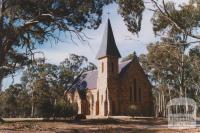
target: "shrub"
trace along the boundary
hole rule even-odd
[[[133,104],[134,105],[130,105],[128,111],[129,115],[133,117],[138,114],[139,108],[138,106]]]

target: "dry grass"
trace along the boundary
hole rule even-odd
[[[69,121],[55,122],[51,121],[47,122],[37,122],[39,121],[31,122],[12,122],[1,124],[0,125],[0,133],[32,133],[83,133],[135,133],[170,133],[174,132],[179,133],[191,133],[200,132],[200,128],[190,129],[179,130],[177,129],[168,129],[166,125],[167,123],[164,119],[142,118],[138,118],[136,119],[94,119],[78,121]]]

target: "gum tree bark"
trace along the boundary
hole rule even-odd
[[[0,92],[2,88],[2,84],[3,76],[4,75],[1,67],[3,66],[4,57],[3,52],[3,46],[2,42],[3,38],[2,40],[3,36],[2,34],[3,26],[3,18],[2,20],[3,16],[2,14],[3,10],[3,0],[0,0]]]

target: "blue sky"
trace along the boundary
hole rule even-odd
[[[85,42],[81,42],[77,40],[78,45],[74,45],[73,42],[68,39],[64,42],[58,44],[52,47],[49,45],[42,49],[44,52],[48,62],[58,63],[61,61],[71,53],[77,53],[84,56],[88,57],[90,61],[96,63],[96,61],[95,57],[99,47],[100,46],[102,37],[104,32],[108,17],[107,12],[109,11],[110,13],[109,18],[110,18],[113,31],[117,45],[123,57],[131,53],[135,50],[138,54],[147,52],[146,51],[146,45],[150,42],[154,41],[155,40],[152,29],[152,25],[147,23],[150,23],[149,20],[152,14],[152,13],[149,12],[145,13],[142,30],[139,35],[138,37],[129,32],[128,32],[127,28],[124,23],[122,18],[117,12],[117,7],[116,3],[108,6],[107,5],[104,9],[103,18],[103,22],[97,30],[88,30],[82,31],[90,38],[86,40],[90,43]]]
[[[90,61],[96,64],[98,62],[95,58],[96,54],[101,43],[101,41],[107,21],[108,17],[107,12],[110,12],[109,18],[110,18],[111,23],[116,42],[117,46],[123,58],[124,57],[134,52],[135,50],[138,55],[139,55],[143,53],[147,53],[147,51],[146,47],[147,47],[149,43],[154,42],[158,40],[153,33],[152,26],[150,20],[153,14],[154,13],[150,11],[145,9],[142,24],[142,29],[139,34],[138,36],[133,34],[128,31],[123,20],[123,19],[117,12],[118,7],[117,4],[110,4],[112,5],[105,6],[103,12],[103,17],[102,21],[103,21],[99,28],[96,30],[84,30],[83,32],[91,39],[87,39],[87,42],[81,42],[76,39],[75,38],[77,45],[76,45],[71,41],[69,36],[66,36],[66,38],[62,39],[64,41],[57,44],[51,44],[48,42],[42,46],[38,47],[37,51],[41,51],[44,52],[47,62],[51,63],[58,64],[66,58],[70,53],[74,53],[80,55],[86,56]],[[12,82],[11,77],[7,78],[3,81],[3,89],[7,88]],[[20,80],[21,73],[19,72],[15,74],[15,83],[19,82]],[[187,0],[176,0],[177,3],[181,3],[184,1],[189,1]],[[150,6],[152,5],[148,5],[146,6]]]

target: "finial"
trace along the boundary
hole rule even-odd
[[[110,13],[108,9],[107,16],[108,14],[108,20],[109,18]]]

